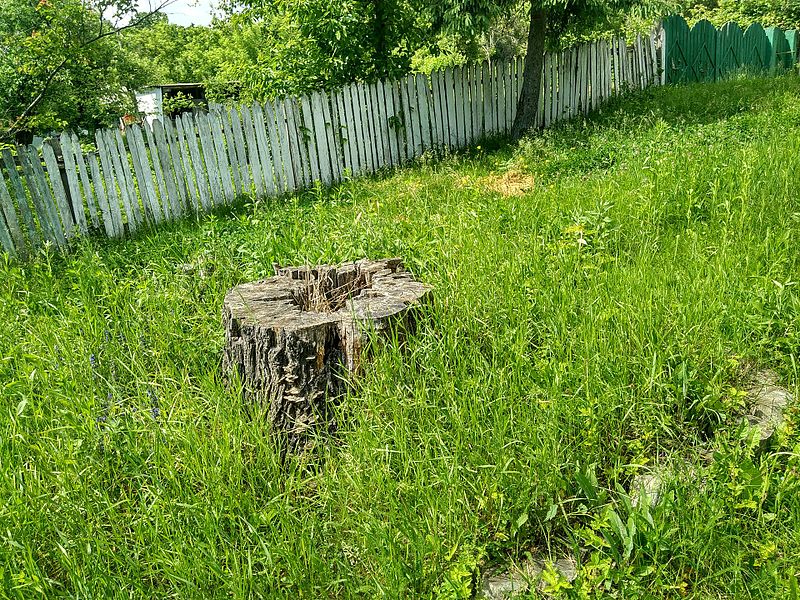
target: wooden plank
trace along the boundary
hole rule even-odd
[[[292,177],[287,180],[287,193],[311,184],[310,163],[307,154],[304,154],[305,146],[300,127],[300,108],[295,100],[286,98],[283,103],[285,118],[283,122],[279,122],[279,137],[282,159],[286,165],[285,169],[288,177],[290,171],[288,165],[292,166],[291,173]]]
[[[72,212],[75,218],[76,225],[82,234],[88,233],[88,227],[83,204],[83,197],[81,193],[79,179],[72,146],[72,141],[68,132],[63,132],[60,137],[60,142],[64,164],[68,190],[68,198]]]
[[[406,140],[406,151],[409,161],[421,156],[422,152],[421,130],[416,97],[415,78],[413,74],[410,74],[399,81],[404,111],[405,130]]]
[[[365,97],[370,136],[374,170],[377,171],[385,166],[385,158],[383,154],[383,146],[380,129],[378,105],[376,94],[376,88],[375,84],[368,84],[365,88]]]
[[[461,66],[460,91],[461,110],[459,114],[463,117],[461,124],[462,140],[461,147],[466,148],[472,141],[472,116],[470,112],[471,105],[470,92],[470,68],[468,63]]]
[[[28,202],[28,198],[21,179],[17,170],[17,167],[10,149],[4,148],[1,153],[16,201],[18,210],[26,226],[28,239],[32,247],[38,247],[40,238],[34,217]]]
[[[94,192],[97,198],[99,208],[102,216],[103,224],[107,237],[112,238],[118,235],[118,228],[111,210],[105,190],[103,179],[98,161],[98,153],[88,153],[87,159],[92,178]]]
[[[184,215],[189,204],[188,199],[188,193],[187,174],[182,159],[176,130],[173,124],[172,118],[166,117],[162,122],[168,152],[174,173],[177,193],[179,200],[180,215]],[[218,111],[214,111],[213,115],[218,115]]]
[[[154,182],[150,165],[144,145],[139,126],[134,124],[128,127],[127,136],[140,191],[145,209],[145,215],[149,215],[150,222],[154,224],[158,224],[162,222],[163,218],[157,199]]]
[[[201,143],[207,170],[212,184],[212,195],[216,206],[227,203],[231,199],[231,195],[228,183],[232,189],[232,183],[230,183],[229,174],[223,166],[226,162],[224,149],[216,131],[216,120],[214,111],[198,115],[198,127],[201,134]]]
[[[166,136],[163,125],[160,120],[154,120],[152,124],[153,135],[156,143],[161,170],[166,188],[166,199],[169,205],[169,214],[168,219],[175,220],[179,219],[183,214],[178,188],[169,150],[167,146]],[[204,115],[198,115],[198,119],[206,116]]]
[[[69,239],[78,232],[69,203],[66,190],[63,185],[60,172],[54,150],[49,140],[42,145],[42,153],[49,176],[55,201],[64,229],[65,238]]]
[[[249,106],[241,105],[240,107],[247,149],[248,163],[252,173],[256,198],[263,198],[265,194],[265,187],[257,145],[256,136],[252,114]]]
[[[288,140],[286,149],[280,148],[278,143],[270,149],[269,140],[269,134],[267,130],[267,118],[260,103],[256,102],[252,105],[253,117],[253,127],[256,132],[256,143],[258,147],[258,154],[261,161],[261,175],[264,179],[264,192],[269,196],[275,195],[277,188],[275,182],[280,174],[281,192],[290,192],[289,179],[293,179],[291,159],[288,155]],[[284,132],[286,127],[282,117],[278,117],[275,113],[275,104],[269,104],[269,116],[273,131],[278,125],[276,119],[280,119]]]
[[[512,127],[513,119],[514,84],[515,72],[515,63],[514,60],[507,62],[506,70],[505,87],[506,91],[505,98],[506,128],[509,133]]]
[[[9,172],[9,178],[13,192],[17,199],[18,207],[26,232],[24,232],[17,216],[17,209],[14,205],[14,200],[8,191],[5,180],[2,176],[2,171],[0,171],[0,184],[2,196],[0,199],[12,237],[21,254],[25,252],[25,233],[27,232],[31,248],[38,244],[38,237],[33,219],[28,208],[24,191],[21,186],[11,152],[6,149],[4,153],[4,161],[6,151],[13,170],[13,174]],[[28,216],[24,215],[23,208],[28,210]],[[17,186],[18,184],[22,193],[18,193]]]
[[[196,116],[196,120],[200,143],[200,147],[209,181],[209,187],[213,206],[218,206],[224,202],[221,177],[218,168],[218,164],[215,147],[211,132],[208,115],[200,113]]]
[[[451,95],[448,109],[452,108],[452,112],[450,115],[451,125],[454,127],[453,136],[451,140],[453,149],[459,149],[463,147],[465,138],[463,104],[462,69],[460,65],[452,67],[452,82],[448,87],[448,91]]]
[[[310,169],[311,179],[312,184],[322,179],[319,163],[318,153],[316,147],[316,137],[312,99],[308,96],[303,96],[300,101],[300,110],[302,121],[302,125],[301,130],[303,134],[303,140]]]
[[[184,173],[183,174],[186,183],[187,201],[186,207],[189,212],[193,211],[196,215],[201,205],[200,194],[195,174],[195,166],[192,160],[191,151],[187,149],[187,134],[182,116],[178,114],[175,118],[174,124],[181,161]],[[148,178],[148,186],[152,185],[152,178]],[[194,137],[194,131],[190,130],[189,135]],[[139,134],[137,139],[141,140],[141,134]]]
[[[427,77],[421,74],[417,74],[415,78],[417,102],[421,136],[420,142],[423,151],[432,148],[431,123],[430,117],[431,109],[431,104],[429,96],[429,83]]]
[[[377,160],[374,135],[374,124],[371,109],[371,100],[367,84],[359,84],[360,109],[361,113],[363,132],[365,143],[365,150],[369,172],[373,173],[378,170],[380,166]]]
[[[240,197],[245,193],[242,182],[239,163],[236,151],[236,144],[230,119],[230,112],[223,108],[217,112],[222,128],[222,132],[229,165],[233,183],[234,197]]]
[[[180,118],[182,122],[182,127],[189,150],[189,155],[192,162],[199,202],[194,206],[195,210],[199,213],[201,208],[206,211],[210,210],[211,204],[210,187],[201,152],[198,143],[198,128],[192,115],[188,113],[184,113]]]
[[[270,170],[272,177],[266,180],[265,190],[268,195],[280,196],[287,189],[294,190],[294,171],[290,157],[283,157],[280,145],[279,127],[286,130],[287,126],[283,108],[283,101],[274,102],[270,101],[264,103],[264,111],[267,140],[269,144],[271,161],[272,165]],[[291,187],[286,183],[291,179]]]
[[[87,167],[79,139],[75,133],[71,133],[70,138],[71,146],[76,164],[78,168],[79,176],[82,187],[92,226],[95,229],[100,229],[100,224],[95,197],[90,181]]]
[[[322,107],[322,111],[324,127],[324,132],[327,139],[327,145],[331,174],[331,178],[333,182],[341,181],[342,175],[341,157],[341,152],[337,145],[337,139],[334,134],[335,124],[331,107],[331,98],[326,92],[321,92],[320,96]],[[385,126],[385,119],[381,126],[382,133],[387,132],[387,145],[388,143],[388,133]],[[376,85],[376,92],[379,90]],[[385,104],[382,109],[385,110]]]
[[[348,158],[347,162],[350,176],[353,177],[357,176],[359,170],[357,140],[356,140],[354,112],[352,105],[352,85],[348,84],[342,88],[341,92],[342,112],[341,118],[343,123],[343,128],[342,135],[345,141],[345,146]]]
[[[332,184],[332,178],[330,154],[327,137],[325,119],[323,109],[323,100],[321,92],[313,92],[310,99],[311,107],[313,139],[316,151],[317,163],[319,167],[319,180],[326,186]]]
[[[143,218],[135,183],[131,170],[129,159],[129,154],[126,148],[119,129],[114,129],[113,132],[109,130],[109,138],[110,143],[115,144],[117,149],[119,163],[121,167],[121,176],[124,183],[128,203],[125,207],[130,207],[136,228],[143,222]]]
[[[379,126],[378,128],[381,147],[380,152],[383,167],[391,167],[395,165],[392,159],[390,136],[389,117],[386,95],[385,81],[377,81],[374,86],[375,98],[375,105],[377,109],[376,115],[378,119]]]
[[[249,194],[253,194],[253,184],[249,168],[245,140],[242,128],[242,124],[239,112],[235,105],[231,105],[228,109],[229,120],[235,144],[236,162],[240,175],[240,179],[242,187],[242,193]]]
[[[166,182],[161,165],[162,164],[158,147],[153,131],[152,124],[143,123],[143,127],[147,141],[147,147],[150,156],[158,192],[160,209],[164,220],[168,221],[172,220],[172,213],[167,191]]]
[[[353,114],[355,125],[353,134],[358,155],[359,165],[358,175],[362,174],[369,171],[369,152],[367,147],[362,107],[363,100],[361,90],[362,84],[358,83],[352,86],[351,91]]]
[[[129,233],[135,232],[137,224],[135,220],[125,179],[115,137],[109,130],[103,130],[102,135],[104,142],[104,150],[107,154],[111,169],[105,176],[112,178],[112,184],[117,192],[119,202],[120,200],[124,211]]]
[[[22,192],[23,198],[29,194],[39,226],[39,231],[42,241],[56,243],[56,230],[51,222],[50,207],[45,203],[45,199],[39,188],[31,165],[31,161],[26,148],[22,146],[17,146],[17,154],[22,172],[21,177],[17,172],[9,149],[3,149],[4,160],[11,159],[11,166],[6,162],[9,173],[12,177],[12,186],[16,187],[14,179],[18,180]],[[25,188],[21,187],[24,180]]]
[[[208,124],[212,142],[214,146],[217,163],[217,171],[221,182],[224,202],[230,203],[234,200],[235,194],[227,154],[225,147],[225,141],[219,113],[216,111],[208,113]],[[263,129],[263,115],[259,118],[254,109],[254,125],[260,124]],[[262,174],[263,172],[263,160],[262,162]]]
[[[18,147],[17,151],[22,161],[29,190],[34,198],[38,199],[38,206],[40,217],[40,224],[44,222],[47,226],[48,239],[62,247],[66,245],[66,238],[62,224],[59,217],[55,199],[49,186],[36,149],[32,147]]]
[[[436,70],[431,72],[429,79],[431,89],[430,94],[430,107],[429,118],[431,129],[431,144],[433,148],[440,149],[442,145],[442,133],[443,131],[441,119],[441,100],[439,90],[439,80],[441,76],[440,71]]]
[[[25,254],[26,241],[19,223],[15,207],[11,196],[8,191],[4,178],[0,175],[0,222],[4,222],[7,227],[6,236],[3,240],[9,242],[6,248],[10,255]]]
[[[353,171],[352,164],[351,150],[347,134],[348,121],[345,106],[345,94],[343,89],[340,89],[334,93],[333,100],[336,110],[336,123],[334,132],[337,142],[337,147],[341,149],[341,164],[343,169],[342,178],[350,177]]]
[[[397,125],[398,121],[396,112],[394,88],[393,82],[382,80],[377,83],[378,96],[383,102],[383,106],[381,111],[382,127],[382,136],[384,139],[384,148],[385,164],[391,167],[398,166],[400,162]]]
[[[490,72],[490,66],[489,62],[485,61],[481,64],[481,96],[482,100],[481,121],[481,125],[480,129],[482,137],[490,137],[492,133],[491,102],[492,94]]]
[[[5,250],[10,257],[17,257],[17,252],[14,241],[12,241],[9,228],[7,228],[5,220],[2,213],[0,213],[0,250]],[[0,180],[0,187],[5,188],[5,183]],[[24,249],[24,245],[20,247],[20,253]],[[2,198],[0,198],[0,203],[2,203]]]

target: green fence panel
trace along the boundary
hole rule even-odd
[[[789,49],[788,61],[789,60],[788,68],[792,68],[798,63],[798,44],[800,41],[800,33],[796,30],[789,30],[785,32],[786,39]]]
[[[692,80],[698,82],[714,81],[716,77],[717,31],[709,21],[701,20],[695,24],[690,33],[690,48]]]
[[[690,50],[690,30],[687,23],[682,17],[675,15],[666,18],[663,23],[665,34],[665,77],[667,83],[680,83],[692,81],[689,56]]]
[[[737,71],[743,67],[744,61],[744,50],[743,43],[744,33],[737,23],[729,22],[720,29],[717,35],[716,76],[717,79],[722,79],[729,73]]]
[[[744,45],[744,66],[753,71],[763,71],[769,69],[771,60],[771,45],[761,24],[754,23],[747,28],[745,32],[743,41]]]
[[[777,68],[786,69],[791,67],[791,50],[783,30],[775,27],[767,27],[765,32],[770,44],[770,69],[773,70]]]

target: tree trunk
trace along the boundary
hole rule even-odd
[[[515,119],[512,128],[512,138],[518,140],[526,133],[537,125],[536,118],[540,97],[546,29],[546,15],[545,10],[531,6],[530,15],[530,27],[528,37],[524,68],[522,89],[519,97]]]
[[[226,337],[223,365],[229,375],[237,374],[242,384],[245,400],[262,408],[273,433],[283,436],[290,451],[297,449],[312,432],[327,424],[330,404],[345,391],[348,377],[359,370],[363,353],[372,332],[385,335],[392,331],[403,332],[413,327],[415,307],[429,298],[431,288],[414,280],[404,269],[400,258],[372,261],[367,260],[341,265],[279,269],[276,277],[235,287],[225,296],[223,314]]]

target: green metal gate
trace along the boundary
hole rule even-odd
[[[681,16],[669,16],[663,23],[665,34],[665,78],[667,83],[701,82],[718,80],[733,72],[744,70],[758,72],[792,68],[797,62],[799,36],[797,30],[786,31],[772,27],[765,29],[759,24],[750,25],[744,32],[736,23],[728,23],[718,30],[709,22],[704,20],[697,22],[691,29]]]

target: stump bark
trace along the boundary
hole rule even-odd
[[[223,367],[228,374],[237,373],[242,383],[245,399],[268,408],[267,417],[273,431],[287,434],[292,447],[311,429],[326,421],[327,406],[344,391],[349,376],[359,370],[370,332],[384,333],[395,327],[400,331],[407,331],[414,326],[414,309],[429,298],[431,288],[415,280],[404,268],[400,258],[373,261],[365,260],[336,266],[292,267],[278,269],[276,277],[236,286],[224,298],[223,319],[226,336]]]

